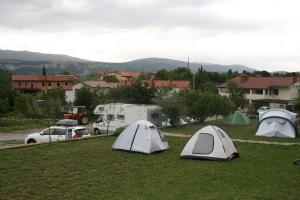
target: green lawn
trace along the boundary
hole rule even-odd
[[[49,121],[43,120],[35,120],[25,119],[11,118],[5,119],[1,118],[0,121],[0,132],[11,132],[19,130],[25,130],[30,129],[41,128],[49,126]]]
[[[284,146],[236,143],[240,157],[229,162],[208,161],[200,160],[187,160],[179,159],[179,154],[188,138],[169,138],[170,150],[152,155],[147,155],[116,151],[111,151],[111,147],[116,137],[103,137],[93,139],[61,143],[46,144],[26,148],[0,151],[0,199],[138,199],[176,199],[180,200],[185,199],[299,199],[300,193],[300,166],[293,165],[293,160],[300,157],[300,146]]]
[[[198,130],[204,126],[209,125],[215,125],[220,127],[226,131],[231,137],[231,138],[236,139],[257,140],[271,141],[278,142],[300,142],[300,137],[294,138],[277,138],[263,137],[255,136],[256,130],[256,120],[251,120],[251,123],[248,125],[231,125],[225,124],[224,125],[223,120],[218,120],[214,121],[211,121],[203,123],[204,124],[197,123],[186,125],[180,126],[173,128],[166,128],[160,129],[165,132],[176,133],[192,135]],[[300,126],[298,129],[298,133],[300,133]]]

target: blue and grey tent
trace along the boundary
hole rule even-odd
[[[279,137],[286,137],[293,138],[297,137],[298,132],[296,120],[296,115],[298,114],[282,109],[269,109],[271,110],[264,111],[259,113],[259,117],[258,128],[256,134],[256,136]]]

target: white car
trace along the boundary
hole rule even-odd
[[[260,107],[257,111],[257,113],[263,112],[270,109],[271,108],[267,106],[264,106]]]
[[[70,127],[62,126],[51,126],[51,127],[44,130],[42,132],[29,134],[25,139],[25,144],[42,143],[47,143],[51,141],[52,142],[63,141],[67,139],[65,138],[75,138],[86,137],[90,136],[90,134],[85,127],[79,126]]]

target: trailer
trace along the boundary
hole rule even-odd
[[[108,104],[98,105],[94,110],[94,114],[99,116],[97,120],[93,125],[95,135],[96,134],[110,133],[115,131],[116,129],[128,126],[129,124],[138,120],[146,120],[151,122],[160,128],[162,124],[161,119],[161,108],[156,105],[141,105],[133,104],[113,103]]]

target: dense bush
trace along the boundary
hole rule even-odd
[[[122,132],[125,128],[117,128],[119,129],[115,129],[117,130],[115,131],[113,136],[118,137]]]

